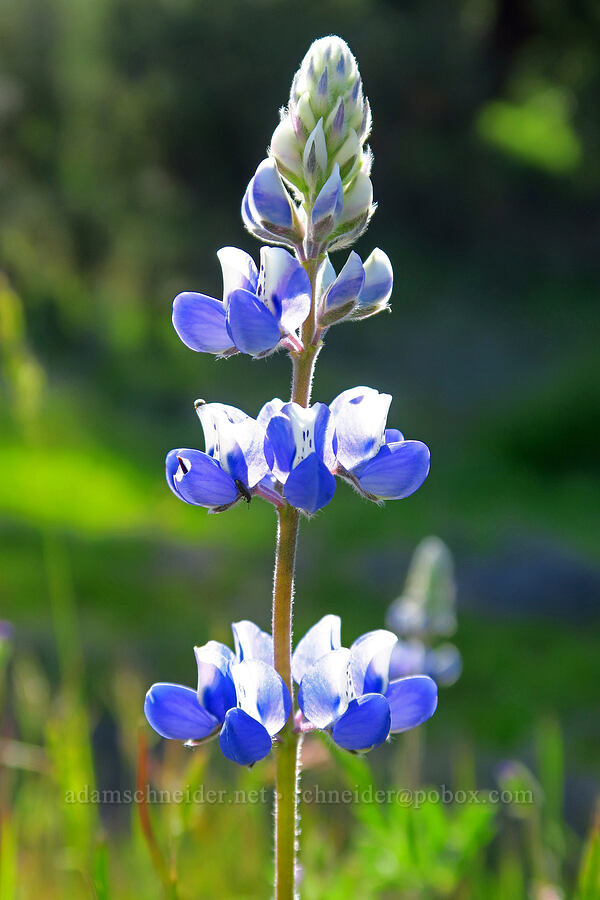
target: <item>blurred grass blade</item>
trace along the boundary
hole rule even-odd
[[[600,900],[600,800],[597,805],[592,827],[584,848],[578,880],[577,890],[574,900]]]
[[[137,792],[138,802],[137,804],[139,819],[143,835],[149,851],[153,866],[157,875],[162,883],[167,900],[177,900],[176,874],[173,860],[170,866],[168,866],[156,838],[150,817],[147,798],[148,780],[148,750],[147,739],[142,727],[139,732],[138,745]]]
[[[1,825],[0,838],[0,900],[16,900],[17,894],[17,838],[11,820],[8,815],[3,818]]]
[[[57,535],[50,531],[46,531],[43,536],[44,563],[58,649],[59,662],[64,683],[80,692],[83,673],[83,656],[77,621],[76,606],[73,591],[68,560],[64,547]]]
[[[106,844],[103,842],[97,846],[94,856],[93,867],[93,878],[96,900],[110,900],[108,866],[108,850]]]

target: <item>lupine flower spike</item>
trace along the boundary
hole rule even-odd
[[[430,456],[427,446],[420,441],[406,440],[399,430],[386,428],[387,413],[392,397],[370,388],[361,386],[343,392],[328,406],[318,402],[308,409],[276,399],[265,405],[258,416],[258,422],[266,429],[266,459],[275,481],[288,503],[310,515],[330,502],[335,491],[335,475],[347,480],[365,497],[375,502],[408,497],[422,485],[429,472]]]
[[[329,404],[310,401],[315,363],[333,324],[366,319],[388,308],[394,281],[391,260],[378,247],[363,260],[355,251],[334,267],[329,254],[352,245],[365,230],[375,209],[371,179],[372,154],[367,142],[371,129],[371,113],[355,58],[341,37],[329,36],[312,43],[293,81],[288,102],[270,142],[267,158],[259,162],[241,201],[241,216],[247,231],[270,246],[262,246],[258,268],[251,255],[230,246],[218,251],[224,287],[220,298],[188,291],[176,295],[171,319],[181,341],[194,351],[225,358],[242,353],[258,359],[286,349],[293,365],[292,396],[288,402],[276,397],[263,405],[255,419],[233,406],[199,400],[194,404],[204,432],[204,449],[175,448],[166,457],[166,479],[172,492],[184,502],[218,512],[258,496],[277,508],[278,524],[272,615],[274,639],[247,620],[233,625],[235,651],[213,640],[195,650],[198,673],[198,689],[167,683],[154,684],[145,699],[147,721],[161,736],[194,745],[216,737],[226,758],[247,766],[267,756],[274,743],[281,746],[275,756],[275,899],[288,900],[296,895],[297,794],[296,790],[299,732],[324,729],[340,747],[357,752],[370,750],[395,733],[416,727],[435,713],[437,684],[425,674],[398,677],[405,646],[391,631],[369,631],[348,648],[342,647],[340,617],[327,615],[310,630],[291,656],[292,588],[300,512],[310,517],[333,499],[338,478],[347,481],[362,497],[376,503],[408,497],[419,489],[429,474],[430,452],[422,441],[405,439],[399,429],[386,427],[392,396],[362,385],[343,391]],[[292,714],[292,677],[298,686],[298,709]]]
[[[386,619],[387,624],[400,638],[391,658],[391,669],[396,677],[417,673],[425,673],[431,675],[439,685],[448,686],[454,684],[462,673],[462,661],[460,650],[451,642],[436,643],[441,638],[449,638],[457,628],[456,605],[456,589],[452,555],[443,541],[436,537],[428,537],[419,544],[412,559],[403,593],[390,606]]]
[[[206,507],[212,512],[223,512],[241,499],[248,501],[257,493],[277,505],[279,498],[271,489],[269,471],[264,452],[265,432],[263,427],[248,415],[234,407],[218,403],[206,403],[200,399],[194,404],[204,432],[206,451],[186,448],[171,450],[166,457],[166,476],[169,486],[175,495],[189,504]]]
[[[296,334],[309,313],[311,301],[311,288],[307,274],[298,261],[284,249],[275,247],[263,247],[260,253],[260,271],[251,257],[238,248],[226,247],[217,251],[223,274],[223,301],[199,293],[185,292],[178,295],[173,302],[173,325],[181,340],[191,349],[220,356],[229,356],[239,352],[258,357],[272,353],[281,342],[295,349],[301,349],[301,344]]]

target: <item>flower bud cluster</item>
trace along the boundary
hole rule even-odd
[[[262,162],[249,186],[242,207],[244,221],[249,230],[261,239],[284,244],[304,243],[307,255],[351,246],[365,230],[374,211],[371,177],[372,154],[366,142],[371,129],[371,114],[356,61],[346,43],[339,37],[331,36],[314,41],[293,80],[288,106],[281,111],[281,120],[272,137],[268,159]]]

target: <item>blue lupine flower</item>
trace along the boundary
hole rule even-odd
[[[146,696],[144,710],[147,720],[154,730],[164,738],[182,741],[193,746],[219,735],[219,746],[226,757],[242,765],[251,765],[270,754],[273,737],[281,731],[291,712],[291,701],[287,687],[272,665],[272,638],[251,622],[243,621],[232,625],[236,649],[235,653],[226,645],[213,641],[194,649],[198,670],[198,690],[176,684],[164,683],[153,684]]]
[[[307,409],[295,404],[275,399],[264,406],[257,419],[266,432],[265,453],[269,468],[288,503],[311,515],[331,501],[336,487],[335,474],[349,481],[367,498],[375,501],[408,497],[421,486],[429,471],[429,450],[421,441],[406,441],[398,430],[385,428],[391,396],[367,387],[358,387],[341,393],[329,407],[319,402]]]
[[[370,632],[357,639],[348,650],[341,646],[339,617],[327,615],[315,625],[300,642],[293,656],[292,675],[299,685],[298,702],[306,721],[318,729],[328,731],[339,746],[352,751],[366,751],[384,742],[391,733],[399,733],[420,725],[432,716],[437,706],[437,686],[428,676],[414,676],[396,680],[390,678],[390,659],[397,640],[395,634],[382,630]]]
[[[178,335],[187,346],[196,351],[225,356],[240,352],[255,356],[263,356],[275,350],[282,340],[291,340],[296,348],[301,347],[296,332],[309,314],[311,302],[311,289],[309,277],[299,262],[282,247],[263,247],[260,252],[260,273],[251,257],[243,251],[231,246],[217,251],[223,274],[223,301],[199,293],[183,292],[176,297],[173,304],[173,324]]]
[[[331,471],[335,466],[335,436],[331,413],[326,404],[317,403],[307,409],[294,402],[285,403],[277,398],[264,406],[256,420],[265,427],[266,434],[265,451],[268,464],[273,475],[283,487],[283,494],[288,503],[310,514],[329,503],[335,491],[336,483]]]
[[[234,407],[197,401],[196,406],[205,434],[206,451],[182,448],[169,452],[166,461],[166,478],[173,492],[185,502],[206,507],[215,512],[225,510],[242,498],[248,500],[256,494],[278,506],[286,501],[310,516],[331,501],[336,489],[335,474],[350,481],[361,494],[374,501],[407,497],[420,487],[429,472],[429,450],[421,441],[405,441],[398,430],[384,428],[391,397],[366,387],[358,387],[341,393],[330,406],[318,402],[307,409],[294,402],[285,403],[277,398],[264,405],[256,420]]]
[[[326,327],[343,319],[360,320],[387,309],[393,286],[393,270],[388,256],[377,247],[363,264],[359,255],[353,251],[349,254],[348,260],[337,276],[331,262],[327,259],[320,275],[320,289],[322,296],[319,317],[319,322]]]
[[[269,471],[264,452],[265,430],[259,423],[237,408],[223,404],[196,401],[196,407],[204,432],[206,451],[184,448],[170,451],[166,458],[166,477],[171,490],[181,499],[190,504],[206,507],[214,512],[223,511],[242,498],[249,500],[253,494],[258,493],[268,498],[271,492],[267,485],[261,485]]]
[[[367,387],[361,386],[343,392],[329,405],[333,416],[337,441],[336,459],[337,463],[336,474],[350,481],[361,494],[375,501],[406,498],[417,490],[424,482],[429,472],[430,464],[430,453],[428,447],[420,441],[406,440],[399,430],[386,428],[387,414],[392,397]]]

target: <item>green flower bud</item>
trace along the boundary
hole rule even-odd
[[[344,103],[344,113],[347,128],[353,127],[357,132],[362,128],[365,117],[365,102],[360,75],[356,61],[347,44],[338,36],[327,36],[312,43],[293,81],[290,97],[290,108],[297,104],[300,98],[307,95],[316,118],[323,117],[326,121],[332,112],[336,111],[341,97]]]
[[[321,117],[317,124],[309,136],[305,144],[303,152],[303,173],[305,181],[311,190],[311,193],[315,194],[318,188],[324,184],[328,166],[328,160],[327,149],[323,127],[323,120]]]
[[[366,143],[371,127],[370,105],[364,96],[362,82],[356,61],[347,44],[340,37],[330,36],[315,41],[310,47],[293,80],[288,106],[280,111],[280,121],[273,134],[268,153],[291,192],[299,222],[303,222],[305,253],[314,254],[351,246],[365,230],[374,211],[372,184],[369,177],[373,156]],[[334,183],[337,196],[331,194]]]
[[[269,155],[276,159],[278,168],[282,176],[293,184],[303,184],[303,165],[302,156],[290,116],[285,113],[273,134],[269,151]]]
[[[351,214],[344,217],[343,233],[354,236],[364,230],[373,210],[370,192],[364,190],[366,182],[358,177],[359,173],[369,176],[372,156],[366,143],[371,127],[371,114],[368,102],[364,96],[362,82],[356,61],[347,44],[340,37],[330,36],[314,41],[294,77],[287,109],[282,110],[280,123],[275,130],[269,152],[284,179],[297,190],[307,215],[324,185],[338,164],[345,195],[352,199],[361,196],[365,203],[364,209],[358,211],[351,204]]]
[[[360,170],[354,180],[344,194],[343,207],[337,226],[330,239],[328,246],[330,250],[340,249],[351,246],[365,231],[376,207],[373,203],[373,190],[371,180],[368,175]]]

